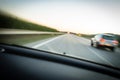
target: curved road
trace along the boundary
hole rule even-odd
[[[71,34],[67,34],[59,36],[52,38],[51,38],[44,40],[35,42],[28,44],[25,45],[25,46],[34,48],[38,49],[52,52],[61,54],[66,53],[66,55],[72,56],[84,59],[90,60],[92,61],[101,63],[106,64],[113,66],[118,67],[120,68],[120,50],[118,49],[114,52],[109,51],[111,50],[99,49],[95,48],[90,46],[90,40],[86,39],[82,37],[79,37],[75,35]]]

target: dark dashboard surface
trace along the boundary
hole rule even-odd
[[[0,45],[1,50],[0,55],[0,74],[1,78],[0,80],[10,79],[13,80],[49,80],[85,80],[119,80],[119,77],[116,76],[119,76],[119,70],[110,69],[106,67],[91,63],[83,61],[68,57],[60,55],[54,54],[49,53],[42,51],[31,50],[26,48],[18,48],[20,47],[12,46]],[[111,73],[111,74],[108,73],[112,72]],[[102,70],[104,71],[99,71]]]

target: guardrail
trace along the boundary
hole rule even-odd
[[[39,31],[35,31],[23,30],[19,30],[9,29],[5,29],[7,30],[2,30],[0,31],[0,35],[7,35],[20,34],[65,34],[61,32],[47,32]]]
[[[65,33],[55,32],[6,32],[8,33],[5,32],[1,33],[0,31],[0,35],[6,35],[19,34],[63,34]]]

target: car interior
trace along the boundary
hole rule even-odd
[[[73,57],[68,56],[64,54],[58,54],[45,51],[28,48],[16,45],[10,44],[0,44],[0,80],[8,80],[6,79],[16,80],[52,80],[50,79],[55,80],[92,80],[119,80],[120,78],[120,69],[107,65],[97,63],[81,59]]]

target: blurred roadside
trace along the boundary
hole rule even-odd
[[[64,34],[61,32],[53,32],[43,31],[39,31],[29,30],[15,29],[10,29],[4,28],[0,28],[0,35],[5,35],[10,34],[8,35],[13,34]]]

